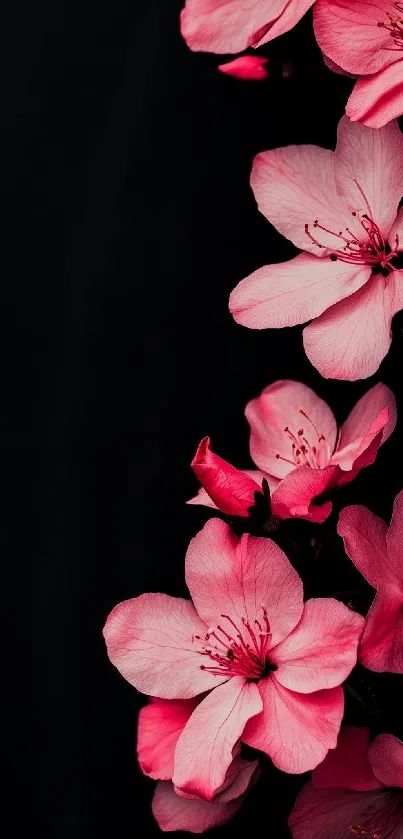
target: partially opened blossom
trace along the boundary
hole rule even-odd
[[[403,674],[403,490],[396,497],[389,529],[383,520],[362,506],[348,506],[341,511],[338,524],[338,532],[343,538],[346,552],[357,568],[376,591],[376,596],[369,611],[359,653],[360,660],[367,668],[379,672],[389,671]]]
[[[403,2],[388,0],[317,0],[314,9],[314,30],[319,45],[332,68],[356,76],[358,80],[346,106],[346,112],[350,119],[361,122],[373,128],[380,128],[403,113]]]
[[[254,160],[251,177],[251,183],[259,209],[276,229],[303,251],[288,262],[263,266],[238,284],[230,298],[230,310],[237,322],[254,329],[279,328],[313,321],[304,330],[304,348],[309,359],[324,377],[353,380],[365,378],[375,373],[391,344],[391,319],[403,306],[403,273],[400,269],[403,256],[403,211],[398,209],[403,192],[403,137],[395,120],[377,132],[343,117],[339,124],[336,152],[312,145],[290,146],[261,153]]]
[[[189,699],[206,693],[192,713],[175,745],[173,785],[184,794],[213,800],[224,781],[239,740],[268,754],[277,766],[287,772],[301,773],[316,766],[336,744],[344,707],[342,684],[356,663],[358,641],[364,624],[363,618],[332,598],[303,600],[302,582],[285,555],[271,539],[243,535],[239,540],[224,522],[213,518],[190,543],[186,557],[186,581],[193,601],[156,594],[145,594],[117,605],[106,621],[104,634],[110,659],[128,681],[140,691],[161,699]]]
[[[197,496],[187,503],[216,507],[229,516],[250,516],[259,497],[264,500],[266,480],[270,496],[266,514],[279,518],[300,517],[321,523],[331,512],[331,502],[327,500],[321,503],[313,500],[324,492],[351,481],[361,469],[374,461],[379,447],[391,435],[396,423],[396,406],[393,393],[381,382],[372,388],[359,400],[343,425],[338,430],[335,418],[329,406],[305,385],[294,381],[280,380],[267,387],[259,397],[248,403],[245,413],[251,429],[250,452],[258,470],[238,470],[213,452],[208,437],[201,442],[191,465],[202,486]]]
[[[174,773],[175,748],[181,733],[198,703],[198,699],[188,700],[162,700],[154,699],[139,713],[137,750],[140,766],[144,773],[160,781],[157,785],[152,802],[152,811],[162,831],[182,830],[198,834],[231,819],[239,809],[250,786],[258,775],[258,761],[243,760],[240,756],[240,748],[238,744],[234,750],[234,756],[226,775],[223,785],[217,792],[214,801],[183,797],[176,791],[171,779]]]
[[[341,732],[336,751],[329,752],[323,763],[313,772],[311,780],[304,787],[297,800],[289,820],[289,825],[294,839],[345,839],[357,837],[364,839],[401,839],[403,828],[403,743],[391,734],[380,734],[371,744],[367,728],[348,727]]]
[[[267,78],[269,74],[267,69],[268,59],[260,56],[246,55],[225,63],[218,66],[218,69],[223,73],[240,79],[249,80],[263,80]]]
[[[207,51],[217,53],[234,53],[243,51],[248,47],[257,47],[292,29],[313,4],[314,0],[187,0],[181,15],[181,28],[182,34],[190,48],[197,51]]]

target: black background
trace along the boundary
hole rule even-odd
[[[263,52],[271,58],[271,80],[261,83],[241,82],[217,72],[218,57],[191,53],[178,34],[180,0],[100,3],[3,0],[0,11],[2,128],[2,394],[0,437],[4,465],[3,542],[3,648],[5,655],[5,797],[10,827],[6,835],[62,839],[158,835],[149,809],[154,784],[139,773],[135,752],[137,711],[145,700],[123,680],[107,659],[101,633],[107,613],[118,601],[151,590],[184,595],[183,562],[188,541],[207,519],[208,511],[184,506],[198,486],[188,466],[199,440],[208,432],[218,453],[240,467],[248,466],[248,430],[243,415],[244,404],[275,378],[304,380],[329,402],[340,421],[369,386],[380,380],[391,385],[402,408],[402,316],[395,317],[393,347],[374,380],[354,384],[323,381],[304,356],[300,329],[256,332],[235,325],[227,311],[228,294],[240,279],[265,262],[286,260],[296,252],[257,212],[249,184],[250,162],[257,151],[289,143],[312,142],[334,148],[336,129],[352,82],[325,69],[312,37],[310,14],[294,31],[268,45]],[[235,821],[220,832],[231,837],[258,824],[278,839],[288,835],[284,825],[301,780],[275,772],[266,760],[263,776]],[[402,486],[401,425],[370,468],[340,494],[338,505],[359,501],[388,518],[394,496]],[[395,677],[371,677],[384,728],[399,734]],[[323,552],[316,566],[322,594],[334,593],[337,575],[332,564],[339,547]],[[293,64],[291,79],[280,75],[284,60]]]

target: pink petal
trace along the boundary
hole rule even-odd
[[[251,175],[251,184],[259,210],[276,229],[298,247],[317,256],[323,256],[327,254],[326,248],[333,250],[341,245],[336,235],[313,228],[316,219],[325,227],[337,234],[342,227],[349,224],[351,218],[338,194],[335,177],[335,155],[332,151],[313,145],[291,145],[259,153],[254,160]],[[305,229],[307,223],[311,232],[323,246],[323,250],[314,244]]]
[[[337,451],[333,457],[332,462],[338,463],[342,469],[352,469],[355,460],[369,445],[377,434],[382,430],[381,443],[385,442],[393,432],[397,419],[396,401],[392,391],[384,384],[378,383],[368,391],[357,403],[342,426]]]
[[[248,469],[240,470],[243,474],[259,485],[260,492],[262,488],[262,482],[264,478],[268,483],[271,496],[277,487],[280,480],[259,470]],[[192,505],[200,505],[207,506],[213,509],[218,509],[204,488],[202,486],[196,495],[191,499],[190,499],[185,503]]]
[[[330,70],[339,74],[344,75],[351,78],[356,78],[356,75],[347,72],[339,65],[323,53],[322,56],[324,63]]]
[[[362,78],[357,81],[346,105],[346,114],[353,122],[358,121],[373,129],[379,129],[398,117],[403,113],[402,65],[401,58],[399,60],[385,67],[375,74]]]
[[[178,738],[197,704],[199,700],[173,700],[169,701],[153,699],[148,705],[141,709],[138,720],[137,755],[142,772],[155,780],[171,780],[173,774],[175,749]]]
[[[229,301],[229,309],[236,322],[253,329],[278,328],[300,324],[318,316],[339,300],[349,296],[363,285],[370,277],[370,269],[365,266],[358,266],[328,259],[319,259],[308,254],[300,254],[287,262],[263,266],[241,281],[231,293]]]
[[[215,800],[221,802],[228,802],[245,795],[251,785],[257,778],[259,774],[259,760],[249,761],[243,759],[237,754],[232,761],[225,778],[224,783],[219,792]]]
[[[315,789],[309,781],[303,788],[299,796],[289,819],[289,824],[293,839],[349,839],[350,835],[355,836],[350,827],[359,825],[368,816],[368,812],[379,812],[390,803],[390,793],[377,791],[364,793],[352,792],[347,790]]]
[[[165,699],[187,699],[216,686],[221,681],[218,677],[200,669],[202,659],[198,650],[201,646],[194,639],[194,635],[203,636],[207,630],[190,601],[161,594],[144,594],[138,597],[118,604],[109,615],[103,631],[110,660],[124,677],[136,688],[146,694]]]
[[[237,469],[214,453],[210,447],[210,440],[207,436],[201,441],[191,465],[196,475],[217,507],[228,515],[242,516],[249,517],[249,510],[255,503],[255,492],[262,492],[262,485],[253,480],[242,471]]]
[[[173,782],[174,786],[185,792],[211,801],[223,783],[233,756],[233,748],[241,736],[247,721],[262,710],[262,703],[257,685],[246,681],[237,675],[212,691],[196,708],[178,740],[175,753]]]
[[[300,19],[310,7],[315,0],[187,0],[181,16],[181,32],[191,49],[223,53],[241,52],[249,46],[259,46],[290,30]]]
[[[185,798],[176,794],[172,782],[160,782],[156,788],[152,803],[152,811],[160,829],[165,832],[180,831],[186,831],[192,833],[202,833],[212,828],[227,822],[238,812],[243,800],[243,796],[227,803],[213,802]]]
[[[266,65],[270,62],[268,59],[261,56],[245,55],[225,63],[218,66],[218,70],[225,74],[241,79],[250,80],[265,80],[269,75]]]
[[[199,505],[206,506],[213,509],[218,509],[206,491],[202,486],[195,496],[187,501],[186,504],[193,505]]]
[[[395,219],[403,189],[403,136],[395,120],[377,131],[343,117],[339,123],[337,145],[335,155],[335,173],[337,189],[351,211],[360,215],[366,214],[375,220],[385,239]]]
[[[391,54],[391,36],[387,30],[378,26],[379,21],[389,22],[387,15],[391,5],[389,0],[379,0],[375,2],[359,0],[317,0],[314,9],[314,30],[317,41],[323,52],[344,69],[354,74],[364,74],[373,73],[393,60],[393,51]]]
[[[389,528],[386,536],[387,550],[387,559],[388,571],[390,574],[390,579],[403,589],[403,570],[402,563],[403,541],[403,490],[396,497],[394,503],[392,516]]]
[[[369,282],[351,296],[332,307],[303,330],[303,335],[305,351],[310,361],[325,378],[334,378],[352,381],[365,378],[374,374],[388,351],[391,340],[391,321],[393,316],[403,305],[403,291],[399,285],[398,272],[392,272],[387,279],[380,275],[372,276]]]
[[[263,607],[267,610],[273,644],[277,643],[289,634],[298,622],[303,610],[303,598],[302,583],[299,576],[279,547],[271,539],[254,537],[244,534],[240,539],[235,536],[228,525],[218,519],[211,519],[190,543],[186,557],[185,575],[187,584],[198,612],[208,626],[216,626],[222,622],[222,615],[227,614],[241,628],[243,618],[255,627],[254,620],[263,620]]]
[[[359,657],[362,664],[369,669],[378,672],[403,673],[403,595],[400,589],[388,584],[379,590],[368,613],[366,626],[360,648]]]
[[[367,791],[381,788],[382,784],[374,776],[368,756],[368,750],[370,743],[369,729],[351,726],[347,726],[340,733],[336,749],[329,751],[324,761],[314,771],[312,777],[312,783],[315,788],[344,789],[359,791]]]
[[[340,513],[337,528],[338,534],[343,538],[345,551],[358,570],[374,588],[378,588],[385,576],[385,571],[387,567],[387,548],[386,541],[387,525],[382,519],[371,512],[363,506],[355,505],[344,508]]]
[[[266,753],[278,768],[286,772],[299,774],[314,768],[323,760],[329,748],[335,748],[344,708],[343,689],[339,687],[308,694],[300,694],[285,689],[274,679],[269,677],[258,684],[263,700],[263,712],[248,722],[242,737],[243,742]]]
[[[289,473],[280,483],[272,498],[272,507],[273,513],[283,519],[294,517],[302,518],[319,523],[323,523],[330,514],[332,507],[331,502],[327,501],[322,504],[314,504],[313,499],[321,493],[335,485],[339,471],[338,467],[331,466],[324,469],[314,469],[309,466],[300,466]]]
[[[312,389],[301,383],[290,380],[279,380],[264,389],[261,395],[247,403],[245,414],[251,428],[250,451],[254,462],[266,473],[282,478],[296,468],[293,462],[293,442],[291,435],[296,439],[303,437],[313,446],[318,446],[318,437],[324,435],[331,455],[335,446],[337,437],[337,426],[333,413],[324,400],[320,399]],[[297,433],[302,429],[303,435]],[[278,453],[282,458],[276,458]],[[284,429],[288,428],[291,434]]]
[[[388,241],[392,249],[401,246],[403,243],[403,206],[398,211],[394,222],[389,232]]]
[[[332,463],[338,464],[344,473],[344,478],[341,483],[345,483],[349,481],[349,476],[355,477],[357,473],[357,468],[358,464],[362,468],[373,463],[382,440],[384,429],[389,423],[389,409],[385,407],[371,424],[363,438],[335,452],[332,458]]]
[[[381,734],[375,738],[369,749],[369,759],[374,773],[381,783],[390,788],[403,788],[403,743],[393,735],[389,734]]]
[[[358,643],[364,627],[365,621],[362,616],[350,610],[340,602],[332,598],[319,598],[306,601],[303,615],[298,625],[288,637],[270,653],[270,660],[279,666],[273,677],[285,688],[302,693],[310,693],[327,688],[332,688],[342,684],[356,664]]]

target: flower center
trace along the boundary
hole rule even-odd
[[[299,408],[298,413],[307,420],[310,426],[307,431],[302,427],[295,432],[288,426],[284,427],[284,431],[291,444],[291,450],[289,459],[277,453],[276,459],[285,461],[293,466],[309,465],[313,468],[318,469],[324,468],[328,465],[331,455],[330,448],[326,440],[325,435],[320,432],[314,422],[303,408]],[[310,440],[313,436],[314,440]]]
[[[313,222],[314,236],[309,228],[309,224],[305,224],[305,232],[311,242],[320,249],[326,248],[331,251],[329,256],[332,261],[338,260],[347,263],[372,266],[374,270],[378,269],[386,275],[394,269],[393,260],[399,256],[399,236],[395,236],[395,244],[393,251],[383,237],[378,226],[369,215],[364,213],[360,216],[357,212],[353,211],[352,216],[358,220],[363,230],[363,238],[361,239],[347,227],[340,231],[336,232],[324,226],[317,219]],[[337,247],[333,249],[319,241],[321,232],[334,236]]]
[[[378,27],[389,31],[392,38],[397,49],[403,49],[403,2],[393,2],[392,7],[397,11],[398,15],[387,12],[388,22],[380,21],[377,24]]]
[[[359,824],[354,824],[349,827],[349,832],[356,837],[361,837],[361,839],[394,839],[396,830],[403,825],[403,796],[401,792],[392,792],[386,804],[372,804],[370,808],[364,815],[364,817]]]
[[[221,614],[222,624],[208,630],[203,639],[198,636],[194,636],[195,640],[202,641],[201,655],[206,657],[211,663],[200,665],[200,668],[215,675],[232,677],[238,675],[242,676],[249,681],[258,681],[277,669],[276,665],[270,663],[267,655],[271,642],[271,632],[266,609],[262,606],[262,617],[260,621],[255,619],[253,624],[242,616],[239,627],[229,615]]]

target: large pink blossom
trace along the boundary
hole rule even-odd
[[[346,113],[352,120],[361,122],[373,128],[380,128],[403,113],[403,2],[389,0],[326,0],[317,0],[314,10],[314,28],[318,43],[333,69],[356,76],[358,80],[347,104]]]
[[[305,785],[297,800],[289,820],[290,828],[294,839],[345,839],[357,837],[364,839],[401,839],[403,828],[403,743],[391,734],[381,734],[370,744],[368,729],[348,727],[341,732],[336,751],[329,752],[323,763],[313,772],[311,781]]]
[[[237,322],[254,329],[286,327],[313,320],[304,330],[304,345],[307,356],[324,377],[354,380],[368,377],[376,371],[390,346],[392,316],[403,307],[403,273],[399,268],[403,253],[403,211],[397,209],[403,193],[403,137],[395,120],[377,132],[343,117],[339,124],[336,152],[311,145],[290,146],[261,153],[254,160],[251,177],[251,183],[259,209],[274,226],[304,252],[287,262],[263,266],[239,283],[230,296],[230,309]]]
[[[256,493],[264,493],[261,482],[267,481],[271,497],[271,514],[279,518],[300,517],[321,523],[331,513],[331,502],[316,503],[312,500],[324,492],[351,481],[361,469],[374,461],[379,447],[391,434],[396,424],[396,406],[393,394],[388,387],[380,383],[371,388],[357,403],[345,422],[338,431],[335,418],[329,406],[308,387],[298,382],[282,380],[269,385],[259,397],[248,403],[245,413],[251,429],[250,453],[259,470],[239,470],[212,452],[208,437],[201,442],[191,464],[203,487],[196,497],[187,502],[218,508],[229,516],[249,516],[256,499]]]
[[[224,522],[213,518],[190,543],[186,557],[186,582],[193,601],[157,594],[145,594],[117,605],[106,621],[104,634],[110,659],[128,681],[140,691],[161,699],[190,699],[203,693],[208,693],[193,711],[176,744],[173,777],[174,786],[184,793],[212,800],[223,783],[232,760],[234,746],[239,740],[268,754],[278,767],[287,772],[300,773],[316,766],[336,743],[344,708],[342,684],[356,662],[358,641],[365,620],[333,598],[303,600],[302,582],[285,555],[272,540],[243,535],[239,540]]]
[[[191,49],[198,51],[208,51],[216,53],[234,53],[243,51],[248,47],[257,47],[292,29],[312,5],[315,0],[187,0],[181,15],[181,28],[182,34]]]
[[[394,504],[393,513],[389,529],[383,520],[362,506],[350,506],[343,509],[340,515],[337,530],[343,538],[346,552],[361,573],[376,590],[376,595],[369,612],[359,652],[360,661],[369,669],[379,672],[388,672],[403,673],[403,565],[402,561],[403,547],[403,491],[397,495]]]
[[[200,833],[231,819],[239,809],[250,786],[258,775],[258,761],[243,760],[240,756],[240,744],[235,745],[234,755],[221,788],[217,792],[213,801],[209,801],[181,796],[172,783],[174,771],[175,751],[178,740],[198,703],[198,699],[182,700],[166,700],[152,699],[150,703],[140,711],[138,725],[138,736],[137,749],[140,766],[144,773],[155,780],[159,780],[153,797],[152,810],[161,830],[166,831],[182,830],[194,833]]]

